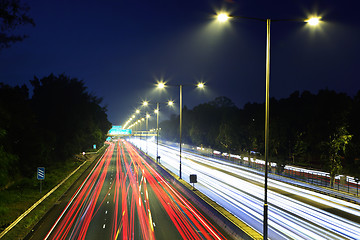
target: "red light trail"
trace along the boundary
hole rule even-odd
[[[123,140],[116,143],[111,143],[106,153],[100,158],[87,178],[76,192],[47,235],[44,239],[85,239],[92,238],[91,232],[97,232],[91,228],[101,228],[107,231],[104,236],[109,236],[108,239],[134,239],[138,238],[151,240],[156,238],[157,229],[162,226],[158,221],[155,228],[152,212],[157,210],[151,207],[151,201],[158,201],[168,216],[175,231],[184,239],[226,239],[219,231],[185,198],[146,162],[132,145]],[[105,211],[106,217],[103,223],[99,223],[100,215],[104,213],[104,209],[110,209]]]

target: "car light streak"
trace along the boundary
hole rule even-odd
[[[106,223],[102,222],[99,227],[108,233],[109,239],[135,239],[139,237],[143,239],[155,240],[156,232],[151,209],[150,202],[154,200],[159,201],[175,228],[184,239],[225,239],[202,215],[145,161],[130,144],[124,141],[119,141],[115,143],[111,143],[106,153],[97,163],[65,208],[47,235],[45,239],[86,239],[89,231],[100,217],[106,215]],[[149,191],[155,194],[156,199],[150,198]],[[107,212],[111,204],[111,212]]]
[[[268,179],[269,189],[268,193],[269,211],[269,238],[274,239],[360,239],[360,206],[337,198],[312,191],[273,179]],[[197,174],[198,181],[197,188],[233,214],[262,233],[263,203],[263,186],[264,178],[262,173],[257,173],[253,170],[249,172],[247,168],[186,152],[182,152],[182,169],[183,175]],[[176,174],[178,173],[178,149],[159,144],[159,154],[161,158],[161,164]],[[148,142],[148,152],[150,156],[156,157],[156,144]],[[145,142],[137,139],[131,142],[139,146]]]
[[[140,157],[135,150],[129,152],[133,160],[138,161],[138,165],[143,165],[145,169],[150,171],[144,171],[146,182],[147,180],[152,187],[154,191],[158,192],[156,195],[162,203],[162,205],[165,209],[172,220],[176,225],[178,230],[184,239],[193,238],[197,239],[201,239],[204,237],[208,239],[221,239],[223,238],[203,216],[185,199],[173,188],[164,180],[162,176],[157,173],[147,162],[143,161],[139,161]],[[124,144],[130,149],[133,147],[127,143]],[[209,233],[213,236],[211,238],[206,234],[201,233]],[[163,186],[159,185],[159,181],[163,183]],[[163,189],[166,189],[166,194],[163,193]],[[156,188],[155,186],[160,186]],[[190,219],[192,221],[187,221]]]

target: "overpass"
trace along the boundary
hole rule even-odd
[[[121,132],[115,132],[117,133],[112,132],[108,132],[107,136],[110,137],[127,137],[131,136],[142,137],[156,136],[157,135],[156,131],[152,131],[148,130],[149,131],[139,131]]]

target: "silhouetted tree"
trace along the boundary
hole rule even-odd
[[[84,82],[75,78],[71,78],[61,73],[58,77],[52,74],[41,79],[35,78],[30,82],[34,88],[34,93],[32,99],[34,110],[36,114],[41,134],[46,141],[48,151],[45,158],[48,162],[51,159],[65,160],[74,154],[90,148],[94,144],[101,144],[105,139],[105,135],[112,125],[107,121],[106,108],[100,106],[102,99],[96,97],[86,92],[86,88]]]
[[[27,37],[27,35],[23,35],[13,34],[14,30],[16,30],[18,26],[25,25],[30,25],[35,26],[34,20],[27,15],[29,8],[27,5],[22,3],[18,0],[0,0],[0,49],[9,47],[16,42],[21,41]]]
[[[346,147],[349,143],[352,137],[348,132],[346,128],[343,126],[344,127],[339,127],[335,133],[330,136],[328,142],[323,142],[323,146],[325,149],[326,153],[324,154],[326,158],[329,162],[329,164],[328,168],[330,172],[330,179],[331,187],[333,187],[334,186],[335,176],[341,172],[342,170],[342,158],[344,158]]]
[[[25,173],[32,164],[33,156],[33,152],[31,148],[34,139],[32,138],[33,134],[34,118],[30,105],[27,86],[23,85],[22,87],[13,87],[0,83],[0,146],[3,157],[0,157],[1,164],[3,177],[8,174],[8,180],[10,181],[16,177],[19,173],[18,171]]]

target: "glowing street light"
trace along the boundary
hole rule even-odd
[[[203,89],[205,86],[206,85],[202,82],[199,82],[197,85],[197,87]]]
[[[165,88],[165,83],[163,82],[158,82],[157,87],[161,89]]]
[[[266,87],[265,110],[265,151],[264,155],[265,159],[265,177],[264,192],[265,190],[264,197],[264,209],[263,232],[263,240],[268,239],[268,204],[267,200],[268,178],[268,166],[269,144],[269,102],[270,97],[269,92],[270,70],[270,25],[271,21],[275,22],[280,21],[293,21],[306,22],[312,26],[319,25],[321,17],[314,17],[307,19],[280,19],[276,20],[256,18],[251,17],[237,16],[231,16],[225,13],[221,13],[217,15],[217,20],[220,22],[225,22],[232,18],[237,18],[255,20],[259,21],[266,22],[267,27],[266,50]]]
[[[230,18],[228,14],[226,13],[221,13],[217,15],[217,20],[220,22],[225,22]]]
[[[321,17],[312,17],[310,18],[305,20],[305,23],[306,21],[309,25],[314,26],[318,25],[320,23]]]

